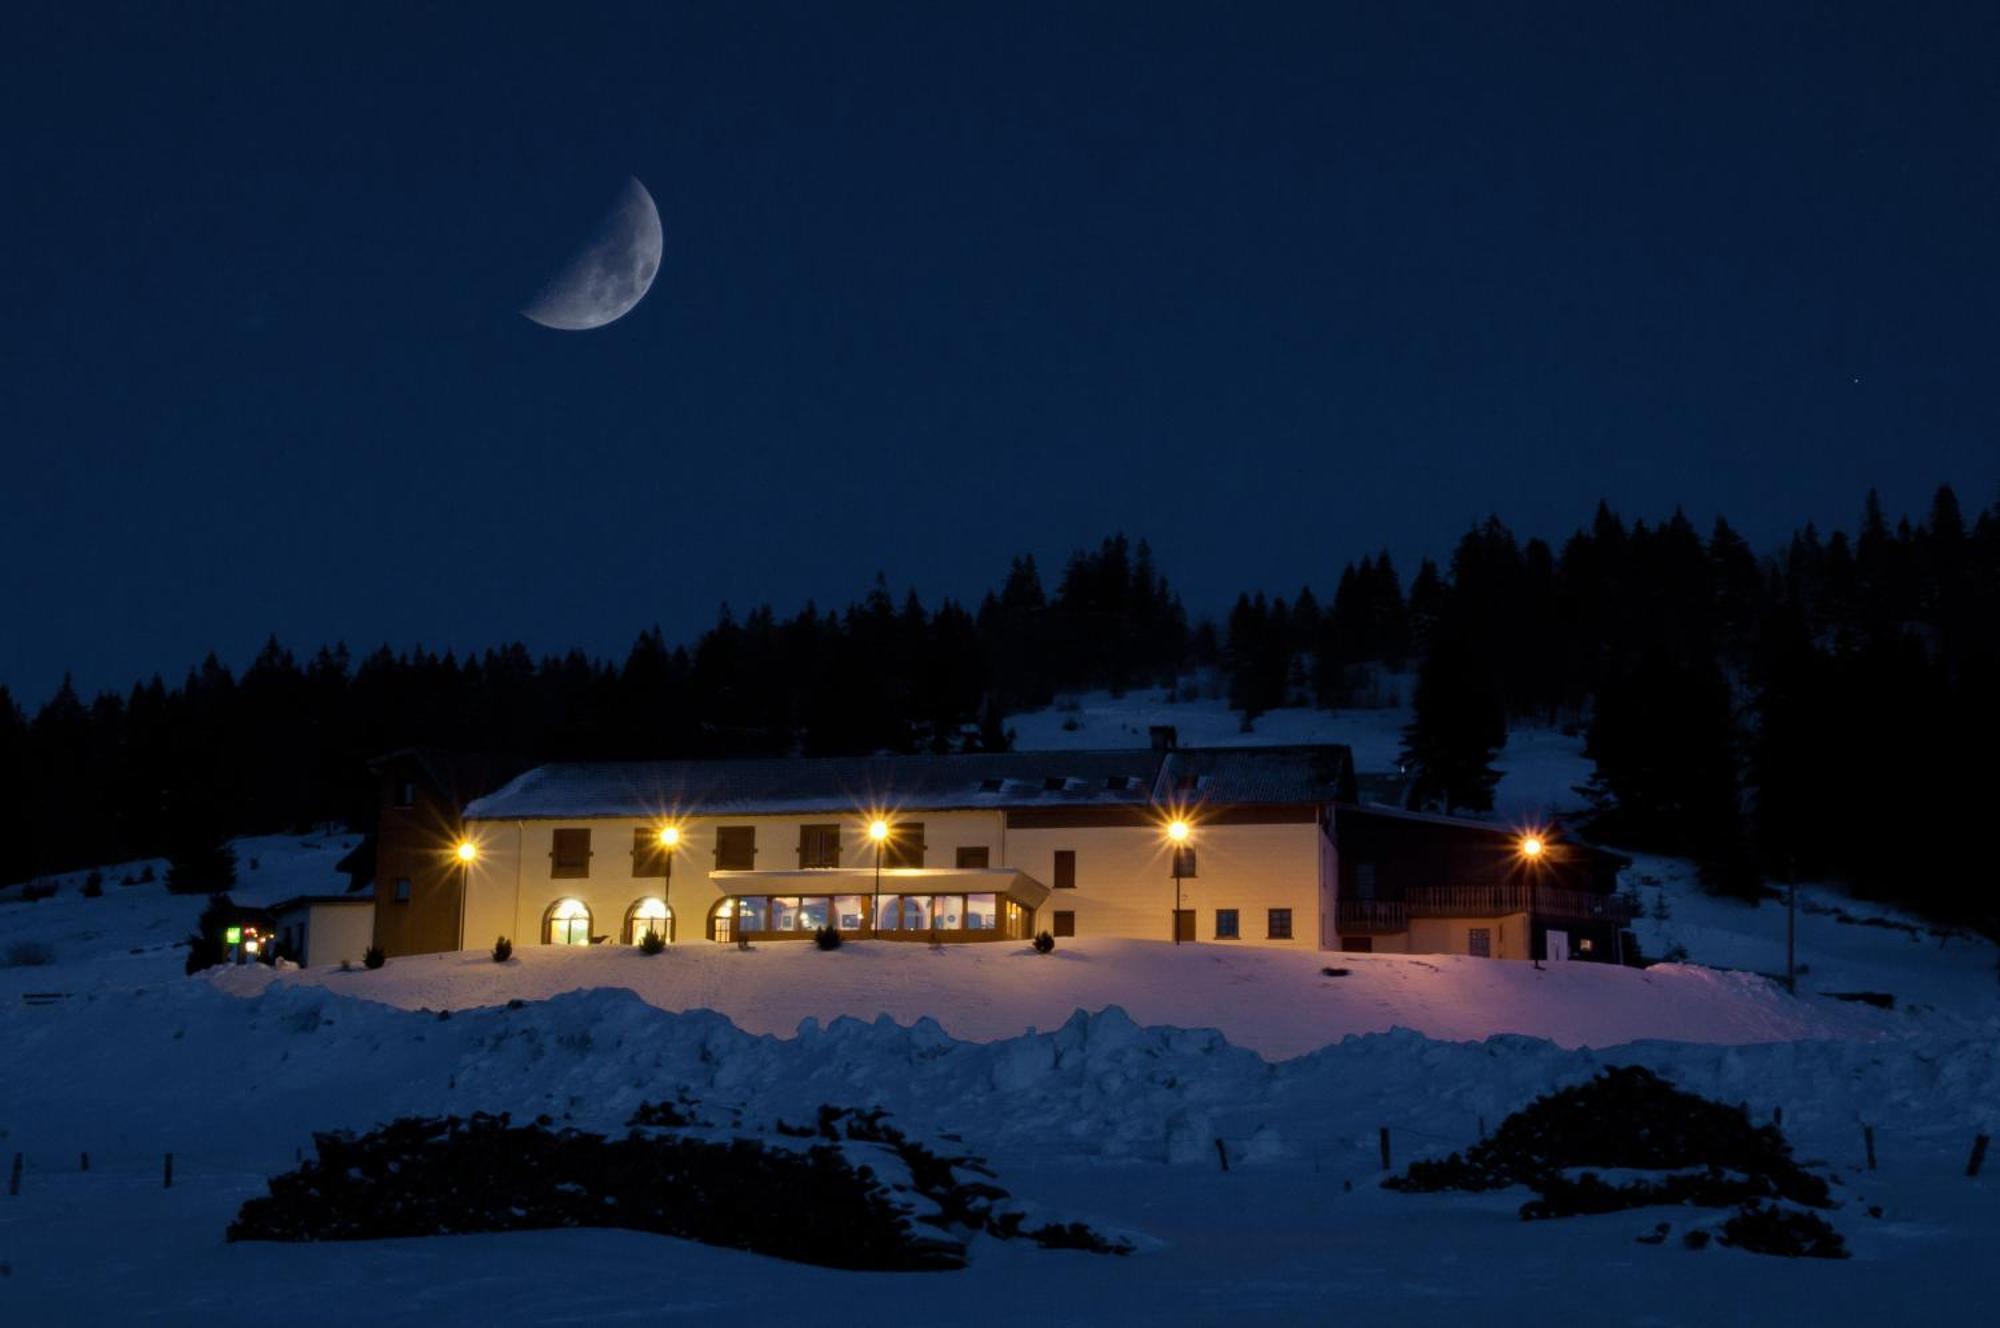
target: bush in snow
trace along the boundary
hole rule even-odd
[[[505,963],[511,958],[513,947],[511,940],[503,935],[497,938],[492,951],[492,957],[495,963]]]
[[[1442,1160],[1412,1163],[1405,1175],[1384,1181],[1386,1188],[1418,1192],[1448,1189],[1487,1190],[1525,1183],[1539,1194],[1520,1209],[1523,1219],[1548,1218],[1666,1204],[1730,1207],[1773,1198],[1822,1208],[1832,1205],[1826,1181],[1798,1166],[1781,1132],[1773,1125],[1754,1125],[1740,1106],[1723,1105],[1676,1088],[1640,1066],[1610,1067],[1589,1082],[1545,1095],[1507,1118],[1491,1138]],[[1596,1171],[1645,1171],[1655,1174],[1617,1183],[1605,1181]]]
[[[820,928],[815,932],[814,939],[817,948],[823,951],[828,951],[840,948],[843,939],[837,929],[829,925]]]
[[[858,1270],[913,1271],[961,1268],[966,1263],[965,1239],[925,1230],[912,1221],[900,1194],[871,1169],[857,1168],[838,1146],[770,1146],[742,1137],[725,1142],[674,1135],[634,1133],[618,1139],[535,1125],[513,1128],[505,1116],[474,1115],[470,1120],[404,1118],[361,1135],[316,1134],[317,1158],[269,1182],[269,1195],[247,1201],[226,1233],[229,1240],[330,1240],[583,1227],[613,1227],[658,1233],[822,1266]]]
[[[1038,933],[1031,942],[1033,947],[1038,953],[1046,955],[1055,949],[1055,939],[1049,931],[1044,930]]]
[[[23,940],[11,945],[5,953],[5,967],[11,968],[44,966],[54,961],[54,951],[47,943],[34,940]]]
[[[1843,1237],[1817,1214],[1781,1207],[1775,1204],[1753,1205],[1746,1206],[1723,1225],[1720,1240],[1721,1244],[1753,1252],[1791,1257],[1849,1258]]]
[[[94,869],[88,873],[80,891],[84,897],[91,898],[101,897],[103,893],[103,876],[101,871]]]
[[[648,956],[661,954],[666,947],[665,939],[661,932],[655,929],[650,929],[642,935],[639,947],[642,952]]]
[[[371,945],[364,952],[363,961],[364,967],[370,970],[382,969],[386,962],[386,957],[381,947]]]

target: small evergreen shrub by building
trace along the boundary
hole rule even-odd
[[[383,968],[387,959],[381,947],[371,945],[364,951],[363,960],[364,967],[371,970]]]
[[[492,958],[495,963],[505,963],[510,959],[513,952],[513,945],[510,938],[501,936],[496,939],[492,952]]]
[[[1038,953],[1046,955],[1052,952],[1055,947],[1055,939],[1049,931],[1045,930],[1038,933],[1032,941],[1032,946]]]
[[[842,943],[842,938],[839,932],[834,926],[829,925],[819,928],[815,933],[814,938],[815,944],[819,950],[828,951],[839,948]]]
[[[639,947],[642,953],[649,956],[653,956],[661,954],[667,946],[663,933],[655,929],[649,929],[642,935]]]
[[[81,888],[81,893],[84,897],[91,898],[101,897],[103,893],[103,877],[101,871],[93,869],[88,874]]]

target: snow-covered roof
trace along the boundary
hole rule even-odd
[[[866,808],[957,810],[1101,806],[1143,807],[1158,801],[1245,803],[1329,802],[1351,794],[1351,760],[1345,747],[1331,744],[1306,747],[996,753],[618,763],[571,763],[540,766],[465,807],[467,820],[658,816],[662,814],[750,814],[847,813]],[[1190,794],[1174,791],[1183,775],[1195,785]]]

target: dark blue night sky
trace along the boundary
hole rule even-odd
[[[508,639],[617,654],[648,624],[690,639],[721,603],[847,602],[880,571],[931,601],[995,585],[1016,552],[1060,558],[1116,529],[1147,537],[1195,612],[1221,610],[1240,587],[1329,589],[1343,562],[1384,545],[1409,567],[1492,510],[1524,534],[1564,535],[1603,497],[1630,516],[1726,514],[1761,545],[1808,519],[1851,524],[1870,485],[1895,512],[1921,509],[1940,480],[1982,506],[2000,483],[2000,7],[1968,5],[962,5],[111,5],[9,3],[0,24],[0,235],[7,334],[0,346],[0,679],[32,706],[70,669],[88,690],[181,671],[211,648],[241,663],[271,631],[293,645],[478,647]],[[650,297],[608,330],[558,334],[516,313],[631,174],[659,200],[667,256]]]

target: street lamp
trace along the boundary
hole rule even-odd
[[[1176,818],[1167,825],[1165,833],[1169,842],[1174,886],[1174,902],[1170,933],[1176,946],[1181,943],[1180,929],[1178,919],[1181,911],[1182,887],[1183,851],[1191,833],[1190,825],[1184,820]]]
[[[1536,941],[1535,930],[1537,907],[1537,887],[1539,873],[1536,869],[1541,865],[1547,847],[1543,838],[1539,834],[1530,833],[1522,835],[1518,842],[1518,853],[1526,865],[1529,882],[1529,902],[1528,917],[1531,960],[1537,970],[1541,970],[1541,958],[1534,953]]]
[[[869,932],[872,937],[879,930],[880,916],[880,890],[883,848],[890,835],[890,826],[885,819],[878,817],[871,820],[867,828],[867,833],[874,846],[875,855],[874,874],[874,892],[872,901]]]
[[[680,840],[680,832],[677,826],[665,825],[660,828],[657,834],[657,841],[662,851],[663,869],[662,902],[666,916],[662,920],[661,925],[663,929],[662,942],[672,939],[673,927],[670,902],[671,870],[672,855]]]
[[[458,948],[464,949],[464,932],[470,868],[480,855],[476,843],[469,838],[462,838],[453,850],[460,869],[460,887],[458,905]]]

